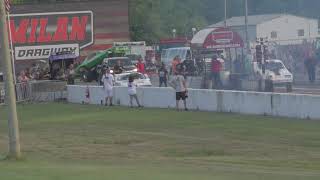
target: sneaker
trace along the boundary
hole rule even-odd
[[[189,109],[187,108],[185,108],[185,111],[189,111]]]
[[[110,104],[111,108],[113,105],[114,104]]]

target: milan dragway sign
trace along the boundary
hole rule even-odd
[[[90,11],[78,11],[74,12],[56,12],[46,13],[24,14],[14,14],[10,15],[10,22],[11,36],[14,52],[15,60],[47,59],[52,54],[65,51],[70,51],[79,56],[80,50],[92,44],[93,44],[93,13]]]

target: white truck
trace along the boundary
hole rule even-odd
[[[293,75],[286,67],[281,60],[275,59],[271,59],[273,60],[266,60],[265,65],[265,73],[263,73],[262,65],[260,65],[256,62],[253,63],[253,69],[257,76],[258,75],[263,80],[270,80],[265,82],[271,82],[272,88],[274,87],[272,86],[282,86],[286,87],[287,92],[291,92],[292,90],[293,79]]]

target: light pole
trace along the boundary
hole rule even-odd
[[[172,30],[173,36],[173,38],[176,38],[176,34],[177,30],[175,29]]]
[[[246,48],[248,52],[250,50],[250,46],[248,31],[248,0],[245,0],[245,32],[246,44]]]
[[[192,29],[193,36],[194,36],[197,30],[194,26]]]
[[[2,38],[1,41],[2,52],[3,56],[2,58],[4,67],[5,75],[6,98],[6,103],[8,107],[8,112],[9,116],[8,120],[9,146],[9,158],[13,158],[17,159],[21,158],[20,144],[19,133],[19,129],[17,113],[16,104],[16,100],[14,82],[12,71],[12,67],[13,65],[10,59],[9,42],[7,26],[6,11],[5,4],[3,0],[0,0],[0,34]]]
[[[224,0],[224,27],[227,27],[227,0]]]

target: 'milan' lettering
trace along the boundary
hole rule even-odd
[[[47,33],[47,30],[48,18],[41,18],[40,21],[40,30],[39,35],[37,41],[40,43],[46,42],[50,42],[51,40],[52,35],[49,33]]]
[[[84,40],[85,38],[86,27],[88,19],[88,16],[82,16],[81,19],[81,23],[79,17],[73,17],[72,20],[72,30],[70,34],[69,40]]]
[[[22,19],[20,22],[18,29],[15,25],[14,21],[12,20],[10,20],[11,34],[12,38],[12,42],[15,43],[25,43],[27,38],[26,39],[27,29],[29,25],[29,20],[27,19]]]

